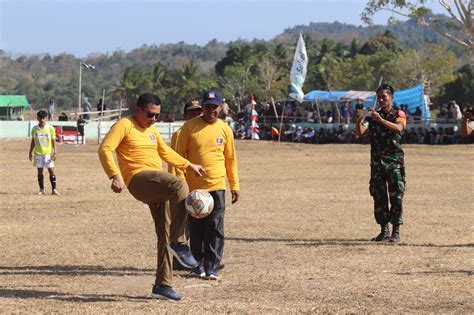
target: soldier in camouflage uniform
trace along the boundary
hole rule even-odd
[[[406,116],[403,111],[392,108],[392,102],[394,91],[392,87],[387,84],[383,84],[377,90],[377,102],[380,108],[370,112],[370,117],[364,117],[363,113],[359,110],[356,125],[356,132],[359,136],[368,131],[371,147],[371,164],[370,193],[374,200],[374,212],[376,221],[381,227],[381,233],[372,239],[374,241],[381,241],[400,242],[400,226],[403,222],[402,216],[403,210],[402,203],[405,187],[404,153],[400,145],[401,135],[406,126]],[[390,222],[393,226],[392,235],[390,236],[388,223]]]

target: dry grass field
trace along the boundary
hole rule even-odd
[[[405,224],[401,229],[402,243],[398,245],[376,244],[368,240],[380,231],[373,218],[372,200],[368,192],[369,168],[369,147],[361,145],[276,145],[264,142],[237,142],[242,189],[241,200],[235,205],[229,205],[226,216],[226,246],[222,281],[216,282],[187,278],[184,271],[175,272],[174,287],[185,296],[182,302],[153,300],[149,297],[154,277],[156,242],[150,212],[126,191],[119,195],[112,193],[97,157],[97,145],[59,147],[57,166],[59,196],[36,196],[37,188],[36,172],[28,160],[28,141],[4,141],[0,142],[0,223],[0,313],[146,313],[150,312],[209,313],[390,313],[474,313],[474,307],[474,215],[474,146],[405,146],[408,188],[405,198]]]

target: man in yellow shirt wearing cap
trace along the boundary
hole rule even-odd
[[[208,217],[200,219],[189,217],[190,239],[190,244],[193,255],[200,264],[192,272],[192,276],[204,277],[214,280],[220,279],[217,270],[223,255],[224,247],[224,222],[226,179],[228,179],[233,203],[237,202],[240,195],[237,162],[233,133],[229,126],[218,118],[221,108],[222,96],[219,90],[211,89],[205,92],[201,103],[203,110],[202,115],[186,122],[181,128],[176,147],[176,151],[191,162],[202,165],[206,169],[207,175],[200,178],[191,172],[178,172],[181,177],[185,177],[191,191],[197,189],[207,190],[212,196],[214,200],[214,209]]]

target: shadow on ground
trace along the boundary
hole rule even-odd
[[[445,274],[449,275],[450,274],[459,274],[463,275],[472,276],[474,275],[474,271],[466,270],[436,270],[432,271],[427,271],[407,272],[397,272],[393,274],[404,276],[425,275]]]
[[[25,275],[29,274],[34,275],[48,275],[71,276],[87,276],[91,275],[100,276],[126,276],[149,275],[155,274],[153,269],[140,269],[132,267],[109,267],[85,265],[47,265],[45,266],[0,266],[0,275]]]
[[[146,301],[152,299],[148,297],[139,296],[117,295],[96,295],[92,294],[78,295],[74,295],[58,292],[42,291],[36,290],[14,289],[9,289],[0,287],[0,298],[32,299],[48,299],[64,301],[75,302],[114,302],[123,300],[142,301]]]
[[[233,237],[226,237],[226,240],[233,241],[254,243],[252,242],[276,242],[287,243],[287,245],[296,246],[321,246],[325,245],[346,246],[358,246],[377,245],[375,246],[384,245],[406,246],[411,247],[428,247],[441,248],[474,247],[474,243],[462,244],[434,244],[430,243],[424,244],[415,244],[402,242],[397,244],[386,242],[373,242],[369,240],[365,239],[320,239],[322,240],[314,239],[302,239],[280,238],[255,238]]]

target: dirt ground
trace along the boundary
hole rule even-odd
[[[274,144],[266,142],[237,142],[242,191],[241,200],[235,205],[229,205],[226,214],[226,245],[222,280],[217,282],[187,278],[184,271],[175,272],[174,288],[185,295],[181,302],[151,300],[150,293],[154,278],[156,240],[149,211],[126,191],[119,195],[110,192],[109,183],[99,164],[96,145],[78,146],[60,146],[56,169],[60,196],[36,196],[37,188],[36,171],[28,160],[28,141],[2,140],[0,144],[0,313],[143,313],[153,312],[206,313],[295,313],[348,312],[473,313],[474,227],[474,146],[405,146],[408,188],[405,198],[405,224],[401,228],[402,243],[398,245],[377,244],[368,240],[380,231],[373,218],[372,200],[368,192],[369,168],[369,147],[365,145],[314,145]],[[49,180],[45,187],[50,190]]]

